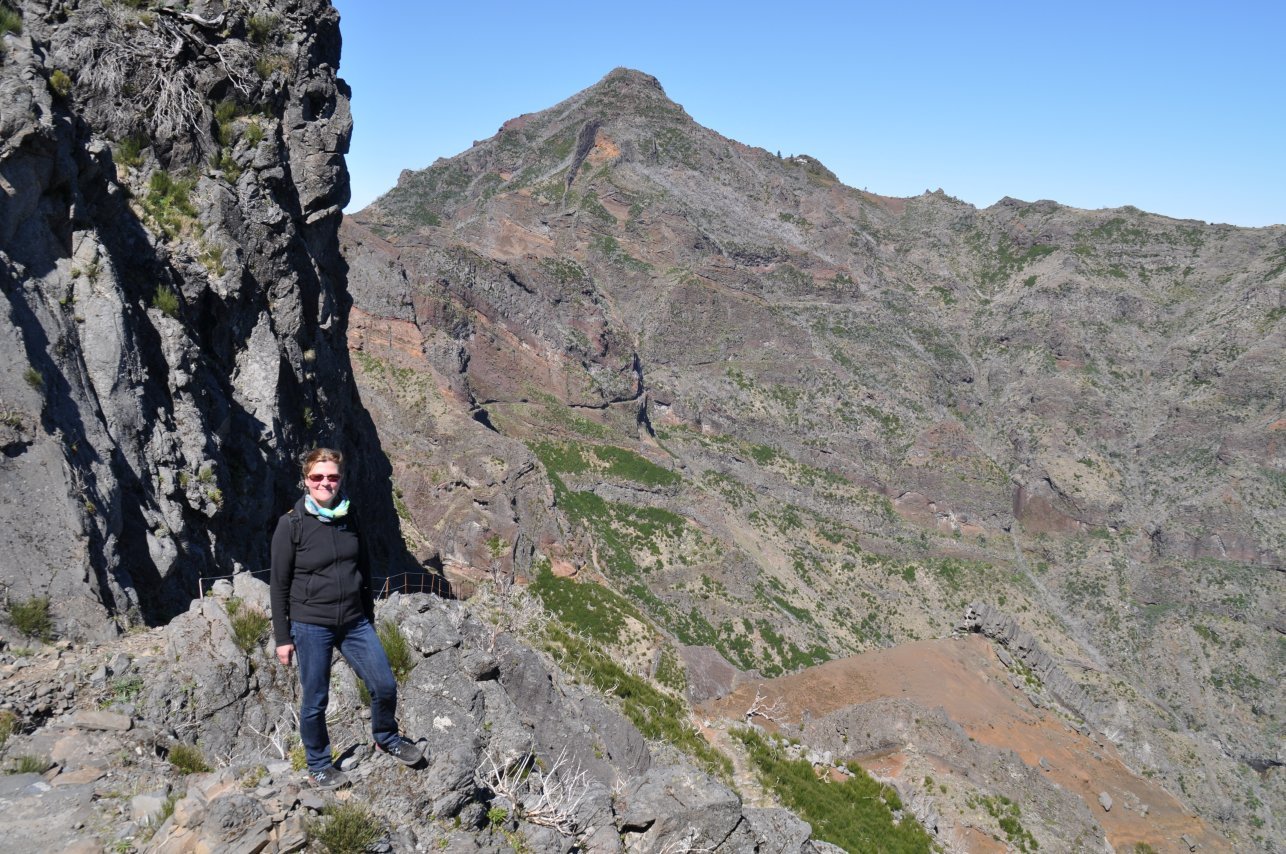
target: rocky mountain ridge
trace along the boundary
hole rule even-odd
[[[1240,844],[1271,846],[1281,791],[1278,739],[1283,527],[1281,423],[1286,228],[1245,229],[1158,217],[1133,209],[1086,211],[1009,199],[982,211],[940,193],[892,200],[842,186],[817,160],[754,150],[699,126],[649,76],[621,68],[550,110],[516,118],[466,152],[414,173],[340,229],[355,306],[351,339],[360,386],[389,445],[404,523],[423,533],[416,552],[471,585],[493,564],[539,581],[544,571],[593,581],[655,624],[662,637],[648,645],[612,636],[624,655],[682,655],[693,671],[711,651],[744,673],[774,676],[838,657],[949,633],[970,600],[1003,608],[1073,679],[1135,771],[1156,776]]]
[[[433,741],[443,703],[460,702],[480,730],[461,744],[442,742],[423,786],[378,773],[360,795],[424,819],[417,838],[501,848],[520,835],[562,850],[573,837],[505,821],[502,778],[478,783],[485,745],[538,742],[545,763],[583,710],[621,742],[578,747],[601,785],[629,778],[636,798],[599,800],[593,847],[826,850],[794,816],[757,811],[707,774],[743,752],[720,720],[695,739],[679,696],[727,697],[768,676],[810,672],[809,665],[949,634],[971,600],[1042,654],[1032,678],[1071,727],[1095,728],[1137,775],[1153,778],[1214,828],[1202,845],[1273,848],[1282,799],[1280,739],[1282,321],[1286,234],[1009,200],[981,212],[939,193],[893,200],[843,187],[817,160],[753,150],[695,124],[651,77],[622,69],[549,111],[516,118],[470,151],[420,172],[341,226],[349,119],[335,12],[322,2],[131,4],[30,2],[6,26],[0,77],[0,257],[8,308],[0,397],[6,527],[5,708],[18,733],[4,755],[51,752],[46,781],[17,780],[13,794],[38,811],[54,781],[97,803],[115,796],[90,767],[71,767],[57,729],[81,738],[94,691],[104,691],[144,741],[102,736],[104,750],[146,757],[124,777],[142,786],[175,746],[195,742],[233,770],[202,781],[156,845],[269,844],[291,851],[309,807],[291,793],[290,771],[264,765],[261,802],[223,800],[218,815],[237,839],[202,836],[207,809],[288,734],[289,680],[255,644],[227,646],[233,606],[191,601],[212,577],[235,573],[240,600],[258,601],[245,571],[263,566],[270,520],[295,490],[294,450],[321,440],[353,450],[364,518],[391,536],[376,551],[387,572],[439,566],[474,605],[387,602],[422,659],[411,725]],[[62,636],[98,638],[184,613],[162,632],[178,657],[156,656],[134,692],[135,664],[107,647],[50,679],[20,677],[62,658],[24,649],[13,606],[45,601]],[[911,753],[954,725],[865,702],[799,731],[818,769],[842,779],[875,741],[833,742],[837,729],[888,718],[905,726]],[[956,782],[964,791],[938,843],[986,850],[1016,818],[993,770],[1041,778],[1024,757]],[[1055,791],[1008,845],[1128,839]],[[558,684],[539,720],[509,721],[486,654],[501,645],[521,665],[512,687]],[[935,827],[922,787],[895,765],[885,769],[881,810]],[[69,834],[127,843],[150,811],[141,805]],[[656,775],[638,766],[643,732],[665,759]],[[689,808],[674,817],[659,806],[679,790]],[[456,643],[449,626],[487,611]],[[462,815],[459,836],[430,823]],[[503,640],[509,627],[544,652]],[[184,681],[187,660],[214,666]]]
[[[745,807],[737,793],[646,742],[628,720],[507,633],[499,633],[466,605],[423,594],[391,597],[378,605],[378,621],[396,626],[410,653],[398,698],[403,730],[418,737],[429,758],[422,768],[408,769],[372,751],[359,684],[344,662],[337,662],[329,721],[340,761],[356,782],[353,792],[327,797],[306,787],[292,716],[297,703],[294,673],[275,663],[267,636],[244,635],[243,620],[268,608],[268,587],[242,572],[167,625],[105,648],[63,643],[55,656],[34,656],[9,665],[0,698],[7,713],[45,724],[7,739],[6,755],[29,759],[27,771],[4,779],[6,839],[24,851],[298,851],[325,834],[326,819],[338,804],[361,805],[383,850],[511,851],[518,844],[540,851],[706,850],[805,852],[838,850],[810,840],[809,826],[786,810]]]
[[[351,128],[346,88],[338,78],[338,17],[325,2],[147,4],[31,1],[4,11],[0,73],[0,255],[9,321],[4,327],[2,471],[7,514],[0,650],[0,753],[5,839],[26,850],[293,850],[324,845],[343,805],[359,806],[383,849],[511,850],[834,850],[784,809],[752,807],[707,772],[728,761],[700,743],[677,688],[659,689],[567,634],[535,635],[544,618],[521,594],[476,596],[471,608],[422,595],[382,601],[379,614],[407,646],[402,724],[429,745],[431,760],[416,778],[372,760],[364,741],[359,684],[335,689],[357,791],[331,800],[303,789],[296,754],[294,678],[266,650],[266,590],[250,574],[265,565],[267,532],[297,485],[296,450],[321,441],[348,449],[365,526],[389,536],[373,543],[376,563],[390,574],[407,567],[384,454],[354,385],[345,343],[350,305],[334,233],[348,192],[343,157]],[[528,644],[549,644],[598,669],[562,672]],[[879,799],[881,821],[899,823],[901,812]],[[521,616],[524,641],[503,630]],[[623,685],[648,705],[626,702]],[[697,762],[666,742],[678,738]]]

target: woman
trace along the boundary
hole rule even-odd
[[[411,766],[424,758],[418,746],[399,734],[396,718],[396,681],[373,625],[374,609],[367,553],[343,486],[343,455],[330,448],[315,448],[302,458],[305,494],[279,521],[271,543],[271,602],[277,659],[288,667],[293,653],[298,660],[302,690],[300,732],[312,784],[330,790],[348,784],[346,776],[332,764],[330,742],[325,718],[333,650],[337,648],[371,694],[371,729],[378,749]]]

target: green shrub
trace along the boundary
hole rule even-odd
[[[24,370],[24,381],[33,389],[39,391],[43,388],[44,382],[43,376],[35,367],[29,366]]]
[[[152,305],[166,316],[177,319],[179,310],[179,300],[176,292],[172,289],[165,285],[158,285],[153,297]]]
[[[265,138],[265,132],[262,126],[256,121],[252,121],[246,127],[244,136],[247,142],[252,146],[257,146]]]
[[[49,79],[49,86],[54,95],[60,99],[65,99],[70,95],[72,88],[72,80],[65,72],[60,69],[56,69],[51,75]]]
[[[763,784],[777,794],[785,804],[811,823],[818,838],[851,851],[878,851],[884,854],[918,854],[931,851],[931,840],[921,825],[909,816],[894,822],[893,811],[902,805],[892,790],[874,780],[856,763],[849,763],[848,768],[853,775],[843,782],[835,782],[817,776],[810,762],[803,759],[790,760],[778,745],[751,729],[738,729],[731,732],[746,748]]]
[[[126,703],[134,701],[141,693],[145,683],[143,678],[138,675],[120,677],[113,679],[109,686],[112,694],[107,703]]]
[[[26,773],[41,774],[50,767],[49,759],[31,755],[21,755],[13,758],[5,773],[10,774],[21,774]]]
[[[377,632],[393,673],[398,684],[403,684],[406,678],[418,663],[410,646],[396,624],[390,620],[381,620],[378,626]]]
[[[8,710],[0,710],[0,749],[4,746],[17,729],[18,718],[16,714]]]
[[[256,71],[261,79],[268,79],[275,72],[289,73],[292,67],[290,58],[282,54],[274,54],[260,57],[255,60]]]
[[[259,645],[263,639],[271,622],[269,616],[254,608],[238,609],[234,615],[229,608],[235,644],[246,654],[251,654]]]
[[[216,106],[214,116],[218,127],[217,136],[220,145],[227,146],[233,142],[233,123],[240,111],[237,103],[231,99],[225,99]]]
[[[221,149],[219,153],[211,157],[211,167],[220,171],[228,182],[233,184],[237,182],[242,173],[242,169],[236,162],[232,156],[230,149]]]
[[[118,142],[115,153],[117,162],[132,168],[138,168],[142,163],[142,153],[149,145],[148,139],[140,134],[134,134]]]
[[[403,684],[406,678],[418,663],[412,650],[398,626],[390,620],[383,620],[378,624],[377,632],[395,678],[398,684]],[[372,699],[368,688],[359,676],[355,681],[360,703],[364,706],[370,705]]]
[[[10,7],[6,4],[0,4],[0,35],[7,33],[21,34],[22,30],[22,18],[20,13]]]
[[[173,746],[169,751],[168,760],[173,768],[181,774],[186,775],[196,773],[209,772],[211,769],[200,750],[196,746],[179,743]]]
[[[290,749],[288,756],[293,771],[298,772],[302,771],[307,767],[306,750],[302,744],[297,744]]]
[[[308,824],[309,837],[330,854],[361,854],[382,837],[382,829],[367,807],[359,803],[350,801],[325,807],[321,817]]]
[[[980,799],[980,803],[987,813],[997,820],[999,827],[1004,831],[1009,842],[1020,852],[1036,852],[1039,847],[1038,842],[1030,832],[1024,828],[1020,821],[1020,807],[1005,795],[985,796]]]
[[[262,46],[266,44],[279,23],[278,17],[274,15],[263,14],[251,16],[247,21],[247,34],[250,41],[255,45]]]
[[[191,201],[190,195],[195,186],[195,181],[189,178],[177,179],[163,170],[158,170],[150,176],[148,192],[142,199],[142,207],[152,218],[167,238],[172,239],[177,236],[187,222],[196,217],[197,212]]]
[[[53,625],[50,610],[50,601],[48,597],[33,597],[22,602],[12,604],[9,609],[10,620],[17,631],[30,638],[46,641],[51,638]]]

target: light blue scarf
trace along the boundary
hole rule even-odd
[[[307,512],[319,518],[322,522],[327,523],[343,518],[348,514],[350,505],[348,498],[344,497],[332,508],[321,507],[310,495],[305,495],[305,508]]]

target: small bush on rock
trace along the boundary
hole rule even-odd
[[[0,710],[0,749],[4,746],[17,729],[17,724],[18,718],[14,712],[7,710]]]
[[[364,805],[352,801],[328,806],[323,810],[322,817],[309,824],[309,836],[329,854],[362,854],[383,835],[379,824]]]
[[[143,160],[142,153],[149,145],[147,138],[139,134],[135,134],[125,138],[118,143],[115,151],[117,163],[134,168],[141,166]]]
[[[26,773],[41,774],[50,767],[49,759],[31,755],[21,755],[13,758],[5,772],[9,774],[22,774]]]
[[[417,663],[414,654],[397,624],[390,620],[384,620],[379,623],[377,633],[385,652],[398,685],[403,683]]]
[[[211,770],[199,748],[192,745],[182,744],[177,744],[170,749],[168,759],[172,767],[181,774],[186,775],[196,773],[203,773]]]
[[[232,615],[231,620],[235,643],[244,653],[249,654],[255,650],[261,642],[270,624],[270,619],[267,615],[255,608],[242,608]]]
[[[177,318],[179,309],[179,302],[177,294],[171,289],[164,285],[158,285],[153,297],[153,306],[167,316],[173,318]]]
[[[10,619],[16,630],[29,638],[47,641],[52,635],[52,619],[49,611],[50,601],[48,597],[33,597],[27,600],[11,605],[9,611]]]
[[[259,46],[263,46],[268,42],[279,22],[279,18],[275,15],[265,14],[251,16],[247,21],[247,35],[252,43]]]
[[[142,205],[168,239],[173,239],[181,232],[185,223],[197,216],[197,211],[191,201],[191,193],[195,186],[195,181],[189,178],[177,179],[161,169],[150,176],[148,192],[142,200]]]
[[[72,80],[65,72],[60,69],[56,69],[51,75],[49,79],[49,86],[54,95],[60,99],[65,99],[70,95],[72,88]]]
[[[22,18],[20,13],[6,4],[0,4],[0,35],[7,33],[21,34],[22,30]]]

